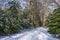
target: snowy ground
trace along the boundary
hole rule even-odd
[[[22,33],[20,33],[13,35],[5,37],[0,37],[0,40],[58,40],[58,39],[51,37],[53,36],[46,31],[49,29],[41,27],[39,28],[33,29],[30,31],[26,31]]]

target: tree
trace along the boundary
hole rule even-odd
[[[6,10],[8,11],[1,10],[0,13],[1,17],[0,15],[1,19],[0,17],[0,29],[1,27],[0,31],[0,35],[9,35],[15,33],[16,33],[22,30],[22,29],[21,25],[22,21],[20,17],[20,13],[19,13],[17,5],[19,5],[15,3],[17,2],[13,1],[8,3],[11,3],[11,5],[9,9]]]
[[[23,23],[21,25],[22,27],[28,29],[33,28],[31,23],[30,20],[31,22],[29,15],[30,15],[30,11],[26,9],[23,11],[23,15],[22,13],[21,17],[23,21]]]
[[[60,33],[60,8],[58,8],[54,10],[52,15],[51,13],[47,18],[47,26],[49,27],[49,31],[50,33],[56,35],[54,36],[58,35],[58,36],[56,36],[60,38],[60,34],[59,36]]]
[[[22,11],[18,8],[22,7],[19,5],[20,4],[15,1],[12,1],[7,3],[10,5],[10,8],[7,9],[6,7],[4,10],[0,9],[0,18],[1,16],[0,21],[0,29],[1,27],[0,31],[0,35],[10,35],[11,34],[20,32],[25,29],[30,29],[31,27],[29,20],[28,21],[29,17],[28,18],[30,11],[28,10],[21,12]]]
[[[31,0],[29,1],[30,7],[32,9],[30,9],[32,13],[33,17],[33,24],[37,26],[41,26],[41,20],[39,15],[40,11],[38,8],[37,4],[37,0]]]

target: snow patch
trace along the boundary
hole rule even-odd
[[[30,31],[26,31],[22,33],[20,33],[13,35],[5,37],[0,38],[0,40],[59,40],[57,38],[53,38],[52,35],[47,32],[48,30],[48,28],[45,28],[41,27],[39,28],[33,29]]]

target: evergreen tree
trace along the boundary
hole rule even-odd
[[[6,10],[7,11],[0,9],[0,35],[10,35],[11,34],[20,32],[24,29],[30,29],[31,27],[31,26],[28,19],[29,13],[29,11],[20,12],[19,8],[20,8],[19,4],[15,1],[11,1],[13,2],[8,2],[8,3],[10,6],[10,8],[8,9],[5,8]]]
[[[60,8],[58,8],[54,10],[52,15],[51,13],[47,18],[47,25],[49,28],[49,32],[53,34],[55,34],[55,36],[58,35],[57,37],[60,37]]]
[[[8,9],[6,10],[8,11],[0,10],[0,29],[1,27],[0,31],[0,35],[9,35],[15,33],[16,33],[22,30],[22,29],[21,25],[22,21],[20,17],[20,13],[19,13],[17,5],[19,5],[15,2],[17,1],[13,1],[8,3],[11,4],[10,8]]]

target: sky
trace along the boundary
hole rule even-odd
[[[9,1],[14,1],[12,0],[5,0],[5,2],[2,0],[0,0],[0,8],[1,6],[3,10],[5,6],[8,8],[9,8],[9,5],[7,5]],[[25,9],[26,3],[24,0],[18,0],[16,1],[20,2],[22,9]],[[51,10],[52,9],[55,9],[57,6],[53,3],[52,3],[47,7]]]
[[[12,0],[5,0],[5,2],[4,2],[1,0],[0,1],[0,8],[1,6],[3,10],[5,6],[8,8],[9,8],[9,5],[7,5],[9,1],[14,1]],[[20,2],[22,9],[25,9],[26,2],[23,0],[16,0]]]

